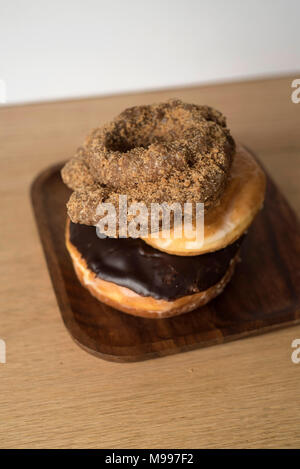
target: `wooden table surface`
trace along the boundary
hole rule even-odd
[[[300,326],[205,349],[138,363],[120,364],[103,361],[84,352],[72,341],[63,325],[51,284],[32,212],[29,195],[30,184],[35,175],[50,164],[70,157],[90,129],[108,120],[128,106],[163,100],[172,97],[179,97],[189,102],[210,104],[225,113],[234,136],[256,152],[295,210],[300,214],[300,106],[290,101],[292,76],[281,78],[108,97],[0,108],[1,239],[0,266],[1,271],[0,296],[0,337],[6,341],[7,363],[0,365],[0,448],[35,448],[92,448],[157,448],[300,447],[300,364],[292,364],[291,357],[293,339],[300,338]]]

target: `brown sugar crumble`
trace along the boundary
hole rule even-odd
[[[225,117],[211,107],[184,103],[179,100],[172,100],[165,103],[133,107],[125,110],[110,123],[94,130],[87,138],[83,146],[79,148],[74,157],[62,168],[62,178],[66,185],[73,190],[67,206],[69,218],[75,223],[96,225],[99,220],[95,210],[100,202],[114,203],[117,209],[119,194],[127,195],[129,204],[133,202],[144,202],[149,209],[151,203],[169,203],[202,202],[207,210],[217,204],[225,188],[235,150],[235,144],[226,125]]]

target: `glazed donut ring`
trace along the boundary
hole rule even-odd
[[[204,215],[204,239],[200,241],[199,245],[194,241],[183,236],[176,239],[173,235],[173,231],[171,228],[169,237],[164,236],[163,232],[159,232],[159,237],[155,238],[150,235],[143,240],[156,249],[180,256],[193,256],[216,251],[221,249],[231,244],[245,232],[252,222],[258,211],[262,208],[265,194],[266,182],[265,174],[252,155],[242,146],[238,145],[233,161],[228,183],[219,204]]]
[[[98,220],[95,209],[98,203],[115,201],[119,194],[127,194],[129,202],[144,202],[149,209],[151,203],[170,203],[179,202],[183,205],[187,200],[192,203],[203,202],[206,209],[215,205],[224,191],[230,170],[235,145],[222,114],[210,107],[183,103],[177,99],[162,104],[134,107],[126,110],[110,123],[93,131],[86,141],[84,146],[65,166],[62,171],[63,180],[74,192],[68,204],[68,214],[74,223],[96,225]]]

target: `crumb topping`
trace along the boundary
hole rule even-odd
[[[97,205],[101,202],[113,202],[117,208],[119,194],[127,195],[128,203],[144,202],[149,209],[151,203],[179,203],[183,206],[185,202],[203,202],[206,210],[217,204],[224,190],[228,177],[235,148],[235,144],[226,125],[225,117],[219,112],[210,107],[184,103],[179,100],[172,100],[164,103],[133,107],[125,110],[111,122],[95,130],[87,137],[83,146],[78,149],[75,155],[62,169],[62,178],[66,185],[73,190],[67,206],[69,216],[74,223],[95,225],[99,218],[96,213]]]

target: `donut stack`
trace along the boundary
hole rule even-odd
[[[233,274],[235,265],[239,259],[239,250],[246,231],[263,204],[265,189],[265,175],[250,153],[240,146],[236,146],[222,114],[210,107],[183,103],[177,99],[166,103],[134,107],[126,110],[110,123],[94,130],[87,138],[84,144],[62,170],[63,181],[73,191],[67,205],[66,244],[79,280],[98,300],[129,314],[152,318],[170,317],[190,311],[205,304],[223,291]],[[150,210],[153,203],[180,204],[183,208],[185,203],[195,204],[202,203],[204,208],[204,238],[197,242],[185,237],[184,232],[180,238],[174,236],[175,226],[166,234],[161,227],[158,235],[150,230],[147,235],[136,238],[122,237],[117,227],[114,237],[99,237],[97,232],[100,216],[97,208],[100,203],[112,203],[118,212],[120,195],[126,195],[128,203],[142,203]]]

